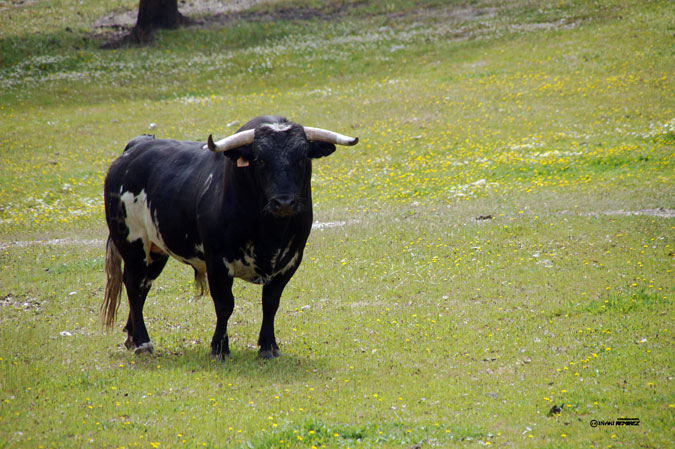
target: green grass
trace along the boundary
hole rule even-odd
[[[137,5],[127,2],[10,2],[0,14],[0,448],[38,447],[388,448],[489,446],[515,448],[668,447],[673,444],[675,401],[672,385],[673,357],[674,152],[673,14],[670,2],[529,2],[316,1],[257,5],[247,19],[224,26],[159,32],[152,47],[102,50],[91,26],[101,15]],[[284,293],[276,327],[284,356],[268,363],[257,358],[256,342],[261,319],[259,286],[235,282],[236,307],[229,329],[233,359],[221,364],[207,358],[215,319],[210,298],[194,298],[191,269],[171,261],[148,297],[145,316],[157,355],[139,358],[123,349],[122,322],[109,334],[100,326],[105,229],[101,189],[107,167],[133,136],[151,131],[159,137],[200,140],[233,132],[227,124],[265,113],[280,113],[306,125],[327,127],[362,138],[361,143],[315,163],[313,194],[317,221],[345,221],[346,225],[312,231],[303,264]],[[590,427],[590,420],[614,420],[622,416],[641,419],[638,428]],[[306,20],[289,18],[287,8],[304,8]],[[548,416],[553,405],[562,406],[561,414]]]

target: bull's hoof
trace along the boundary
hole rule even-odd
[[[231,357],[230,351],[226,353],[216,353],[218,354],[211,353],[210,355],[210,359],[216,361],[222,361],[229,360]]]
[[[151,342],[147,342],[140,345],[140,346],[135,349],[135,354],[153,354],[154,352],[154,347],[152,343]]]
[[[277,348],[272,348],[274,349],[266,350],[260,350],[259,353],[259,357],[267,360],[280,357],[281,353],[279,349]]]
[[[124,346],[129,350],[135,347],[132,336],[128,335],[124,342]]]

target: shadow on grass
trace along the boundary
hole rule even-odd
[[[147,371],[162,370],[184,371],[186,375],[203,372],[221,372],[229,377],[237,378],[241,377],[249,379],[259,377],[267,381],[301,382],[314,377],[316,372],[327,370],[327,365],[323,360],[286,353],[278,358],[270,360],[260,359],[257,350],[245,348],[241,349],[233,348],[231,358],[224,360],[215,360],[211,358],[209,348],[205,345],[189,346],[178,348],[174,351],[156,348],[155,353],[151,355],[146,354],[138,355],[126,350],[121,345],[109,356],[112,361],[138,369]]]

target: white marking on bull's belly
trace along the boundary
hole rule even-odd
[[[228,260],[225,258],[222,259],[225,266],[228,270],[228,274],[232,277],[239,278],[257,284],[267,284],[271,279],[280,274],[284,274],[289,270],[296,266],[300,254],[297,251],[285,266],[277,266],[277,261],[281,260],[287,256],[290,250],[291,243],[283,250],[277,250],[271,260],[272,273],[261,273],[255,259],[254,245],[249,241],[243,251],[244,255],[243,259]]]
[[[223,262],[227,268],[229,276],[240,278],[253,283],[264,283],[265,281],[260,275],[257,270],[257,267],[255,261],[255,249],[252,242],[248,242],[243,250],[243,259],[235,259],[230,261],[223,257]]]
[[[257,284],[264,283],[268,280],[268,276],[261,276],[257,271],[257,266],[253,263],[246,264],[243,260],[237,259],[228,262],[224,257],[223,262],[228,270],[228,274],[232,277],[236,277]]]
[[[191,258],[187,259],[182,257],[175,254],[168,250],[168,254],[169,254],[176,259],[195,268],[198,272],[202,273],[206,272],[206,265],[204,260],[197,258]]]

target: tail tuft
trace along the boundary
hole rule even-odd
[[[122,267],[122,259],[118,249],[109,236],[106,245],[105,274],[106,272],[106,285],[103,303],[101,305],[101,310],[103,325],[108,329],[112,327],[116,319],[117,311],[120,305],[123,281]]]

